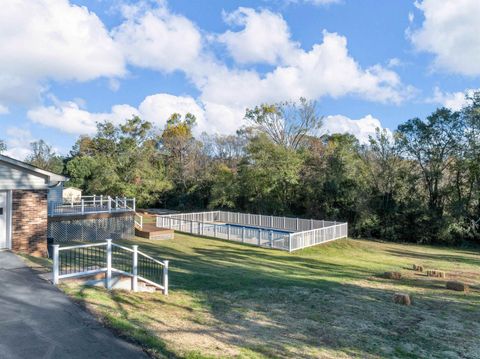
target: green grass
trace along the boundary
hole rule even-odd
[[[64,284],[64,290],[91,310],[121,335],[139,343],[154,357],[209,358],[213,357],[264,358],[276,357],[367,358],[479,358],[480,314],[480,290],[479,286],[480,260],[478,251],[353,240],[342,240],[292,253],[270,250],[211,239],[200,238],[176,233],[174,240],[164,241],[134,240],[122,244],[139,244],[141,250],[158,258],[170,260],[170,294],[167,298],[160,293],[132,293],[117,291],[110,293],[100,288],[87,288],[74,284]],[[445,270],[450,278],[465,281],[473,286],[469,294],[446,291],[444,279],[432,279],[410,270],[413,263],[421,264],[427,269]],[[393,304],[392,297],[395,292],[405,292],[413,295],[414,305],[409,307]],[[390,270],[402,271],[403,279],[399,281],[383,279],[380,274]]]

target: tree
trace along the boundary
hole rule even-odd
[[[453,112],[446,108],[440,108],[427,117],[425,122],[417,118],[411,119],[398,127],[399,143],[404,153],[420,171],[428,198],[428,206],[430,221],[429,229],[431,237],[436,236],[445,237],[446,223],[443,217],[448,191],[448,185],[447,176],[452,166],[460,154],[461,150],[465,143],[465,124],[459,112]]]
[[[6,141],[0,140],[0,154],[1,154],[7,150],[7,146],[5,142]]]
[[[39,168],[56,173],[62,173],[64,165],[63,162],[63,158],[55,153],[51,146],[48,145],[45,141],[41,139],[41,140],[30,143],[31,149],[31,154],[28,155],[25,161],[30,164]]]
[[[239,200],[241,206],[246,209],[261,213],[284,214],[289,213],[295,197],[296,190],[300,182],[300,173],[303,161],[302,155],[294,150],[275,143],[266,136],[265,134],[261,133],[248,144],[246,157],[242,160],[239,166],[238,183],[239,181]]]
[[[160,138],[156,130],[150,122],[141,120],[137,115],[117,126],[110,122],[98,123],[97,132],[94,137],[84,136],[80,137],[72,151],[66,167],[72,183],[84,189],[87,193],[109,195],[122,195],[130,197],[136,197],[139,206],[152,205],[156,204],[160,197],[172,186],[166,177],[164,164],[158,149],[158,145]]]
[[[275,104],[271,105],[265,104],[258,106],[253,109],[247,109],[245,117],[256,129],[264,133],[275,143],[288,148],[297,149],[302,146],[307,135],[312,134],[322,126],[322,117],[317,114],[316,102],[307,100],[301,97],[298,103],[290,101]]]

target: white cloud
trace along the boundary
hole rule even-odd
[[[110,121],[114,123],[120,123],[134,115],[138,115],[138,110],[128,105],[114,105],[109,113],[92,113],[81,108],[78,103],[72,101],[60,102],[56,101],[52,106],[40,106],[28,111],[27,116],[31,121],[50,127],[55,128],[67,133],[74,134],[91,134],[96,132],[96,122]]]
[[[122,54],[115,45],[101,20],[85,7],[70,4],[68,0],[2,0],[0,15],[0,81],[0,100],[5,104],[24,102],[28,103],[36,99],[43,88],[42,81],[47,80],[62,81],[66,80],[87,81],[100,77],[120,76],[124,74],[124,63]]]
[[[333,115],[325,117],[322,128],[322,132],[329,134],[342,133],[340,134],[348,133],[353,134],[363,144],[369,144],[369,136],[374,136],[376,128],[383,129],[380,121],[369,114],[369,115],[359,119],[351,119],[342,115]]]
[[[0,115],[8,114],[9,112],[9,111],[8,107],[1,104],[0,105]]]
[[[262,10],[258,12],[253,9],[241,7],[235,11],[224,15],[224,19],[228,24],[242,26],[242,30],[235,32],[230,30],[218,36],[218,41],[225,44],[235,61],[239,63],[259,63],[276,64],[289,57],[294,52],[298,51],[299,44],[292,42],[290,38],[290,33],[288,25],[281,15],[266,10]]]
[[[77,102],[71,101],[55,101],[51,106],[40,106],[29,111],[27,115],[30,120],[48,127],[56,128],[64,132],[78,135],[83,134],[93,134],[96,130],[96,124],[99,122],[109,121],[115,124],[123,123],[127,119],[138,116],[161,127],[165,125],[168,118],[174,113],[178,113],[184,115],[189,112],[196,116],[198,124],[198,131],[208,130],[211,126],[205,121],[204,110],[192,97],[175,96],[167,94],[155,94],[145,98],[137,108],[124,104],[113,106],[109,112],[100,113],[96,112],[90,112],[80,106]]]
[[[36,141],[29,130],[16,127],[9,127],[6,131],[6,138],[7,150],[4,154],[7,156],[18,159],[23,161],[27,156],[31,152],[30,143]]]
[[[180,69],[186,70],[198,57],[202,48],[202,38],[200,32],[192,22],[183,16],[172,14],[162,2],[155,10],[140,2],[140,5],[123,6],[124,22],[112,31],[113,38],[121,49],[130,63],[136,66],[169,72]]]
[[[464,75],[476,76],[480,75],[480,23],[479,19],[480,11],[480,0],[425,0],[416,2],[416,6],[423,12],[425,18],[420,29],[414,31],[410,29],[407,30],[414,45],[418,50],[430,52],[436,56],[434,64],[436,68]]]
[[[203,82],[198,84],[201,91],[200,99],[204,102],[214,103],[238,109],[256,105],[262,102],[272,102],[302,97],[317,99],[324,96],[339,97],[349,94],[354,94],[360,97],[374,101],[399,103],[411,94],[412,89],[404,86],[395,72],[377,65],[364,69],[349,55],[346,38],[337,34],[324,31],[323,43],[315,44],[309,52],[301,50],[294,56],[288,59],[288,64],[279,66],[263,75],[253,70],[244,70],[230,69],[225,66],[217,66],[215,70],[208,74]]]
[[[204,111],[196,101],[192,97],[186,96],[175,96],[163,93],[148,96],[143,100],[139,107],[140,116],[144,119],[153,123],[161,127],[165,125],[169,117],[174,113],[178,113],[183,116],[187,113],[190,113],[196,116],[198,127],[205,128],[205,122]]]
[[[466,89],[465,91],[453,92],[442,92],[439,87],[435,87],[433,96],[426,100],[427,103],[436,103],[451,109],[452,110],[457,111],[461,110],[464,106],[468,104],[467,96],[472,96],[475,91],[480,91],[480,89]]]

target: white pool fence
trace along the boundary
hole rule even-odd
[[[156,216],[156,227],[167,228],[196,235],[206,236],[284,250],[293,251],[338,239],[348,237],[348,223],[331,221],[260,215],[244,213],[221,211],[213,211],[209,212],[183,213]],[[236,226],[228,226],[224,224],[232,224]]]

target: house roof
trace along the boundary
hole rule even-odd
[[[7,164],[12,165],[18,168],[32,172],[37,174],[41,176],[48,177],[48,182],[64,182],[68,180],[68,177],[44,170],[34,166],[18,160],[12,158],[4,155],[0,155],[0,163],[3,162]]]
[[[65,190],[71,189],[81,191],[83,190],[77,187],[70,186],[68,187],[64,187],[64,191]]]

